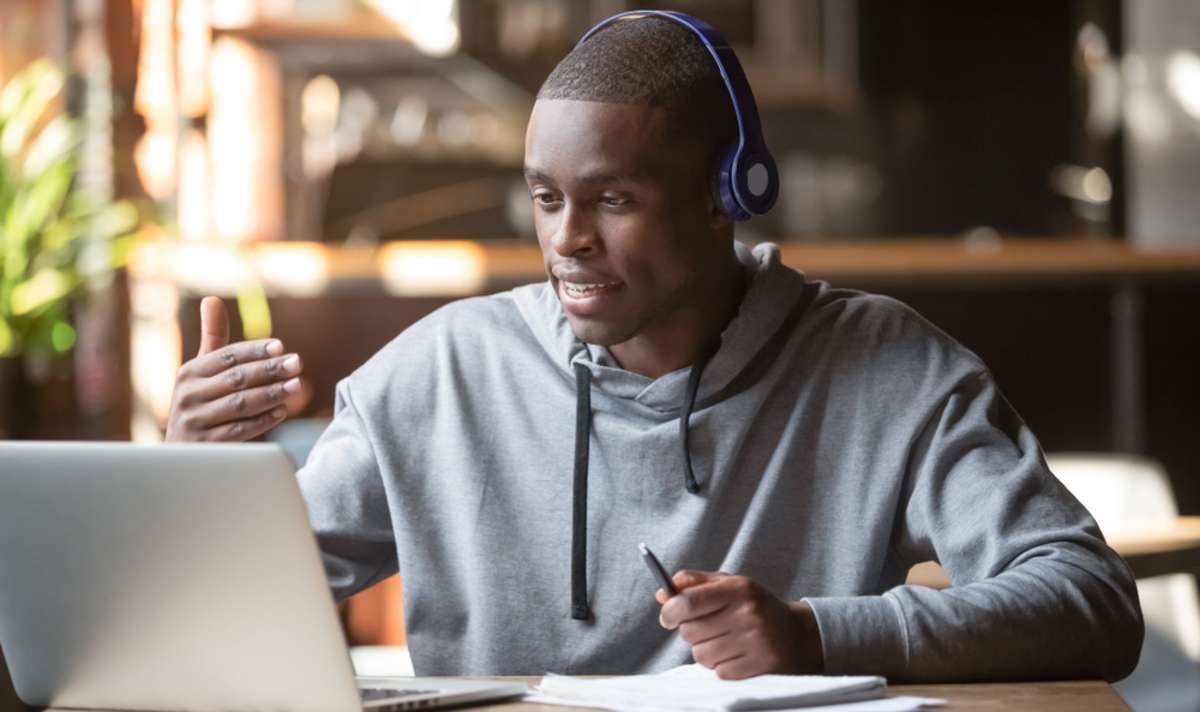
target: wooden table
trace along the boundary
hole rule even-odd
[[[1109,538],[1110,545],[1127,561],[1137,578],[1143,578],[1174,573],[1187,573],[1200,574],[1200,516],[1178,517],[1174,524],[1159,530],[1152,530],[1141,533],[1123,533]],[[933,562],[925,562],[916,566],[908,573],[908,583],[938,588],[946,588],[951,584],[939,565]]]
[[[946,699],[947,705],[927,708],[930,712],[965,710],[987,710],[1011,712],[1054,710],[1058,712],[1106,712],[1130,709],[1110,685],[1102,681],[1068,681],[1058,682],[908,685],[889,685],[889,696],[909,696]],[[517,702],[470,708],[498,712],[554,712],[558,710],[585,710],[590,708],[555,706]],[[518,680],[534,686],[540,680],[536,677],[502,678]]]
[[[1178,518],[1172,527],[1159,531],[1151,531],[1135,535],[1128,534],[1112,537],[1111,543],[1115,550],[1125,558],[1138,578],[1142,578],[1171,573],[1187,573],[1200,574],[1200,516],[1186,516]]]

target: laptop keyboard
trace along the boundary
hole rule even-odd
[[[360,697],[362,702],[370,702],[387,699],[400,698],[434,693],[438,690],[406,689],[374,688],[359,688]]]

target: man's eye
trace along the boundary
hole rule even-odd
[[[624,197],[616,196],[605,196],[601,201],[605,206],[614,208],[625,207],[630,203],[630,200]]]
[[[552,205],[558,203],[558,198],[554,194],[546,192],[542,192],[540,193],[535,193],[531,196],[533,201],[534,202],[541,205]]]

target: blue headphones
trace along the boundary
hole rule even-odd
[[[732,101],[738,128],[738,143],[727,148],[721,156],[716,179],[718,195],[723,211],[735,220],[746,220],[752,216],[767,213],[775,202],[780,188],[777,168],[763,137],[756,104],[742,68],[733,51],[723,37],[710,25],[692,16],[677,11],[639,10],[620,13],[604,20],[587,32],[575,46],[581,45],[602,29],[616,22],[635,20],[647,17],[658,17],[675,22],[695,34],[713,57]]]

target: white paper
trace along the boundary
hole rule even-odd
[[[838,704],[774,710],[770,712],[918,712],[928,706],[945,705],[946,699],[898,696]],[[537,692],[529,692],[521,701],[526,702],[551,705],[586,707],[614,710],[616,712],[678,712],[679,707],[664,708],[640,706],[622,707],[615,707],[551,697]]]
[[[739,681],[721,680],[713,670],[698,665],[686,665],[658,674],[613,677],[587,680],[551,674],[545,676],[528,701],[578,705],[618,710],[702,710],[712,712],[760,709],[782,710],[800,708],[811,710],[837,704],[829,709],[889,712],[920,708],[919,698],[901,698],[881,699],[886,692],[886,679],[876,676],[814,676],[764,675]],[[879,702],[873,706],[845,706],[860,701]],[[917,702],[892,702],[898,699],[913,700]]]

